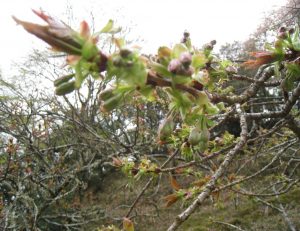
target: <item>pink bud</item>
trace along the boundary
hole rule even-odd
[[[179,59],[182,64],[186,67],[190,65],[192,61],[192,55],[188,52],[184,52],[181,54]]]
[[[172,60],[171,60],[168,66],[168,71],[174,74],[176,74],[176,72],[180,70],[182,64],[181,63],[178,59],[174,59]]]

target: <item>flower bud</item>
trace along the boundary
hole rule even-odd
[[[193,156],[192,150],[188,142],[184,142],[181,146],[180,148],[181,154],[186,160],[191,160]]]
[[[185,76],[192,76],[193,75],[195,70],[194,69],[193,67],[189,67],[186,71],[185,69]]]
[[[186,76],[192,76],[194,72],[194,68],[190,66],[187,68],[183,68],[182,66],[179,71],[178,70],[176,74]]]
[[[122,58],[126,58],[131,54],[133,53],[128,49],[121,49],[120,51],[120,55]]]
[[[74,74],[68,74],[70,75],[66,75],[56,79],[54,82],[54,86],[57,87],[63,83],[67,82],[73,78],[74,76]]]
[[[185,68],[186,67],[187,67],[191,64],[192,60],[192,55],[188,52],[183,52],[180,56],[179,60]]]
[[[75,90],[75,81],[70,81],[72,82],[66,82],[61,84],[57,87],[55,91],[56,95],[63,95],[68,94]]]
[[[287,33],[285,32],[280,32],[277,34],[277,38],[282,39],[286,39],[287,37]]]
[[[205,44],[203,48],[205,49],[203,50],[212,50],[213,49],[213,45],[209,44]]]
[[[202,84],[199,82],[195,80],[193,80],[192,83],[192,87],[200,91],[204,90],[203,89],[203,84]]]
[[[187,41],[187,39],[186,38],[182,38],[181,41],[181,43],[186,43]]]
[[[187,31],[184,31],[184,35],[183,33],[184,38],[188,38],[190,35],[191,34]]]
[[[121,57],[119,56],[115,56],[114,58],[113,56],[112,62],[114,66],[118,67],[122,67],[123,65],[123,61]]]
[[[101,72],[105,71],[107,66],[108,56],[104,53],[100,51],[99,52],[100,59],[98,63],[97,63],[99,70],[99,72]]]
[[[175,59],[171,60],[168,66],[168,71],[174,74],[175,74],[180,70],[182,65],[180,61],[178,59]]]
[[[94,41],[87,40],[83,45],[82,49],[82,53],[81,55],[84,59],[89,61],[95,58],[96,57],[97,57],[99,51],[97,47],[93,42]]]
[[[288,32],[290,35],[294,33],[295,31],[295,29],[294,28],[290,28],[288,31]]]
[[[286,32],[286,27],[282,26],[278,29],[278,33]]]
[[[117,94],[110,98],[102,102],[104,103],[102,104],[100,110],[103,112],[109,112],[116,108],[120,103],[123,97],[123,94],[119,93],[120,94]]]
[[[197,143],[198,145],[201,139],[201,134],[199,128],[195,127],[196,128],[193,128],[190,132],[188,139],[189,144],[191,144],[193,146],[197,145]]]
[[[99,97],[100,100],[105,101],[114,96],[114,92],[113,94],[114,89],[113,88],[109,88],[107,89],[106,89],[100,92]]]
[[[199,145],[199,150],[200,152],[204,152],[208,147],[208,142],[204,142],[200,141],[198,147]]]
[[[216,45],[217,41],[216,43],[216,40],[212,40],[211,42],[210,40],[210,44],[213,46]]]
[[[163,120],[159,126],[158,131],[159,140],[161,141],[165,141],[173,132],[175,125],[171,116],[169,116]]]
[[[208,143],[210,138],[210,134],[207,128],[205,128],[201,131],[200,136],[200,142]]]

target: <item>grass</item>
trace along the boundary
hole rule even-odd
[[[234,193],[224,192],[217,201],[207,200],[178,230],[183,231],[229,231],[234,229],[228,226],[216,222],[223,222],[232,224],[248,231],[287,231],[287,226],[279,212],[266,206],[261,203],[242,196],[237,197]],[[138,204],[132,214],[134,216],[135,228],[136,231],[165,231],[174,219],[176,215],[185,208],[185,204],[178,202],[168,208],[164,207],[165,202],[163,198],[172,192],[169,181],[167,177],[163,177],[160,181],[158,188],[158,180],[157,178]],[[136,183],[130,187],[128,185],[128,179],[121,172],[114,172],[105,179],[102,185],[102,190],[95,194],[92,201],[87,201],[86,206],[96,203],[105,209],[109,217],[105,221],[100,221],[95,226],[91,226],[88,230],[94,230],[102,224],[111,224],[120,225],[122,217],[124,217],[132,203],[144,186],[148,179],[143,179]],[[288,193],[280,196],[281,203],[285,206],[289,206],[288,213],[294,224],[300,227],[300,188],[295,188]],[[275,198],[263,198],[271,203],[278,204]],[[118,221],[114,219],[121,219]]]

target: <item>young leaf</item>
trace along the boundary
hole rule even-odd
[[[54,86],[57,87],[63,83],[67,82],[72,79],[75,75],[73,72],[72,74],[66,75],[56,79],[55,81],[54,79]]]
[[[134,231],[134,227],[133,222],[129,219],[125,217],[124,219],[123,217],[123,227],[124,231]]]
[[[188,48],[183,44],[182,43],[180,44],[176,44],[173,49],[172,54],[172,58],[179,58],[181,54],[181,53],[186,52],[188,52]]]
[[[163,76],[164,77],[172,77],[172,75],[167,69],[165,66],[159,63],[154,62],[150,64],[151,69],[155,71],[157,73]]]
[[[123,100],[124,95],[122,93],[118,93],[116,94],[112,97],[107,100],[103,101],[102,105],[101,106],[101,111],[104,112],[109,112],[116,108],[120,105],[122,100]]]
[[[107,33],[112,29],[114,24],[113,20],[110,19],[107,23],[102,29],[100,32],[103,33]]]
[[[97,46],[92,42],[93,41],[88,40],[84,43],[82,50],[82,56],[85,60],[89,60],[97,56],[99,51],[98,50]]]
[[[159,48],[158,51],[158,58],[170,58],[172,53],[172,50],[169,48],[165,46],[163,46]]]
[[[82,60],[78,62],[75,66],[75,88],[78,89],[80,88],[82,83],[84,80],[86,76],[84,74],[83,76]]]
[[[292,36],[291,39],[293,47],[294,50],[299,51],[300,51],[300,45],[299,30],[299,26],[296,26],[295,31]]]
[[[123,165],[122,161],[118,158],[114,157],[112,157],[113,161],[113,166],[118,167],[122,166]]]
[[[169,207],[176,202],[179,198],[179,196],[175,193],[173,194],[171,194],[164,197],[164,199],[166,202],[165,207]]]
[[[181,189],[180,185],[178,183],[174,177],[172,176],[170,176],[170,182],[173,189],[177,191]]]
[[[148,101],[154,101],[156,99],[154,91],[154,88],[151,86],[147,85],[143,87],[138,91],[146,98],[147,98]]]
[[[208,61],[207,59],[203,53],[200,53],[193,55],[192,59],[192,63],[191,65],[195,68],[200,68],[204,67],[207,61]]]
[[[70,93],[74,91],[76,87],[76,83],[75,81],[71,81],[69,82],[65,82],[61,84],[57,87],[55,91],[56,95],[65,95]]]
[[[189,144],[191,144],[193,146],[197,145],[200,141],[201,137],[200,130],[198,127],[195,127],[191,129],[188,139]]]

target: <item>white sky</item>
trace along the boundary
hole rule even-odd
[[[212,39],[216,39],[219,45],[236,40],[245,40],[249,34],[253,32],[259,23],[263,16],[263,12],[273,9],[285,3],[285,0],[198,0],[83,0],[85,1],[73,0],[11,0],[7,1],[3,1],[0,8],[0,27],[2,32],[0,38],[0,67],[3,75],[8,75],[13,69],[12,61],[18,62],[25,58],[28,53],[35,47],[43,48],[47,46],[33,36],[25,32],[21,27],[16,25],[10,15],[14,15],[20,19],[43,24],[41,20],[31,12],[31,9],[42,9],[68,23],[67,11],[67,6],[71,6],[74,18],[73,19],[77,27],[82,20],[91,21],[91,11],[95,18],[95,23],[96,31],[102,28],[110,18],[117,20],[119,26],[132,28],[128,35],[131,39],[137,37],[144,40],[141,44],[144,48],[144,52],[155,52],[158,47],[162,45],[170,45],[176,43],[181,39],[183,31],[187,29],[191,34],[193,45],[200,46]]]

